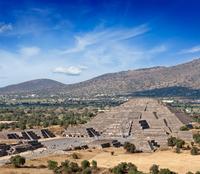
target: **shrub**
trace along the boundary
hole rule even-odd
[[[198,171],[194,174],[200,174],[200,171]]]
[[[200,144],[200,134],[195,134],[194,133],[193,138],[195,142],[196,143]]]
[[[69,167],[72,172],[76,172],[80,171],[80,169],[77,163],[73,162],[72,161],[69,165]]]
[[[113,156],[114,155],[114,151],[111,151],[111,155]]]
[[[61,162],[61,166],[64,167],[69,167],[69,162],[70,164],[69,160],[65,160],[64,162]]]
[[[137,166],[131,163],[128,163],[127,166],[129,170],[139,171],[137,169]]]
[[[153,174],[158,174],[159,172],[159,166],[155,164],[153,164],[150,168],[150,173]]]
[[[160,169],[159,174],[177,174],[175,172],[171,171],[168,169]]]
[[[180,139],[177,139],[176,142],[176,147],[178,148],[182,148],[185,143],[185,141]]]
[[[83,160],[81,163],[81,165],[82,169],[86,169],[86,168],[90,167],[90,162],[87,160]]]
[[[124,148],[127,152],[134,153],[135,153],[136,149],[135,145],[131,143],[127,142],[124,143]]]
[[[180,153],[181,152],[179,147],[176,147],[175,151],[176,153]]]
[[[129,170],[128,173],[129,174],[144,174],[142,172],[133,170]]]
[[[82,173],[85,174],[92,174],[92,172],[90,168],[89,167],[85,169],[84,169]]]
[[[79,159],[79,158],[78,154],[74,153],[72,155],[73,160],[74,159]]]
[[[26,160],[25,158],[19,155],[15,155],[17,156],[12,156],[10,159],[11,164],[15,165],[13,166],[15,167],[19,167],[25,164]]]
[[[192,155],[198,155],[198,148],[196,147],[192,147],[191,151],[190,151]]]
[[[58,163],[56,161],[50,160],[46,163],[48,163],[48,169],[50,170],[54,170],[58,167]]]
[[[133,164],[131,163],[127,163],[123,162],[119,164],[112,169],[112,172],[116,174],[123,174],[131,172],[131,174],[134,172],[136,173],[134,174],[138,173],[137,167]]]
[[[179,128],[181,129],[179,130],[184,131],[188,131],[190,129],[185,125]]]
[[[91,164],[93,169],[96,169],[97,167],[97,161],[93,160],[92,160]]]
[[[176,138],[175,137],[171,137],[169,138],[168,139],[168,146],[174,147],[176,144]]]
[[[189,171],[190,172],[185,173],[188,174],[195,174],[193,173]]]
[[[119,164],[112,169],[112,172],[116,174],[123,174],[125,172],[126,168],[126,163],[123,163],[123,162]]]
[[[191,142],[191,146],[194,146],[194,142]]]

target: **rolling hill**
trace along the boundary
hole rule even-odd
[[[57,89],[59,92],[62,88],[66,87],[64,86],[66,85],[59,82],[53,80],[47,79],[36,79],[38,80],[33,80],[17,84],[13,85],[5,86],[7,87],[0,88],[0,94],[21,94],[34,93],[38,94],[45,93],[54,93]]]
[[[180,89],[185,92],[186,91],[190,92],[191,89],[196,94],[200,88],[200,59],[197,59],[190,62],[169,67],[155,67],[143,69],[123,71],[121,72],[105,74],[89,80],[75,84],[67,85],[54,81],[46,79],[40,79],[22,83],[17,85],[13,85],[2,88],[0,88],[0,94],[21,93],[33,92],[34,91],[41,94],[43,93],[48,94],[60,93],[64,94],[68,96],[93,96],[98,94],[119,95],[131,95],[140,92],[155,91],[156,90],[163,91],[160,89],[173,89],[173,93],[176,94],[176,89],[180,91]]]

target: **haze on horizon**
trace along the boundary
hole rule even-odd
[[[200,36],[200,10],[200,2],[195,0],[186,1],[180,0],[109,0],[76,0],[62,1],[50,0],[46,1],[32,0],[27,1],[23,0],[19,3],[17,0],[9,1],[0,0],[0,86],[4,86],[29,80],[43,78],[53,79],[68,84],[86,80],[105,73],[156,66],[169,66],[185,62],[200,57],[200,44],[199,40]]]

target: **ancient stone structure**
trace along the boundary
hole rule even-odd
[[[101,143],[101,140],[107,140],[108,142],[111,140],[118,140],[123,144],[126,140],[135,144],[138,150],[143,151],[153,151],[158,148],[167,146],[167,140],[171,135],[188,140],[191,136],[190,131],[187,136],[183,136],[185,135],[179,131],[180,127],[184,125],[168,108],[159,101],[155,99],[145,98],[135,98],[137,99],[132,99],[125,103],[117,107],[113,108],[109,111],[102,113],[100,113],[89,122],[83,125],[76,126],[70,127],[65,131],[64,136],[74,138],[87,138],[97,142]]]

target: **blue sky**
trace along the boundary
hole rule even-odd
[[[4,86],[29,80],[41,78],[50,78],[67,84],[72,83],[80,82],[105,73],[155,66],[169,66],[185,62],[200,57],[200,1],[196,0],[67,0],[63,1],[59,0],[10,0],[8,1],[0,0],[0,86]]]

